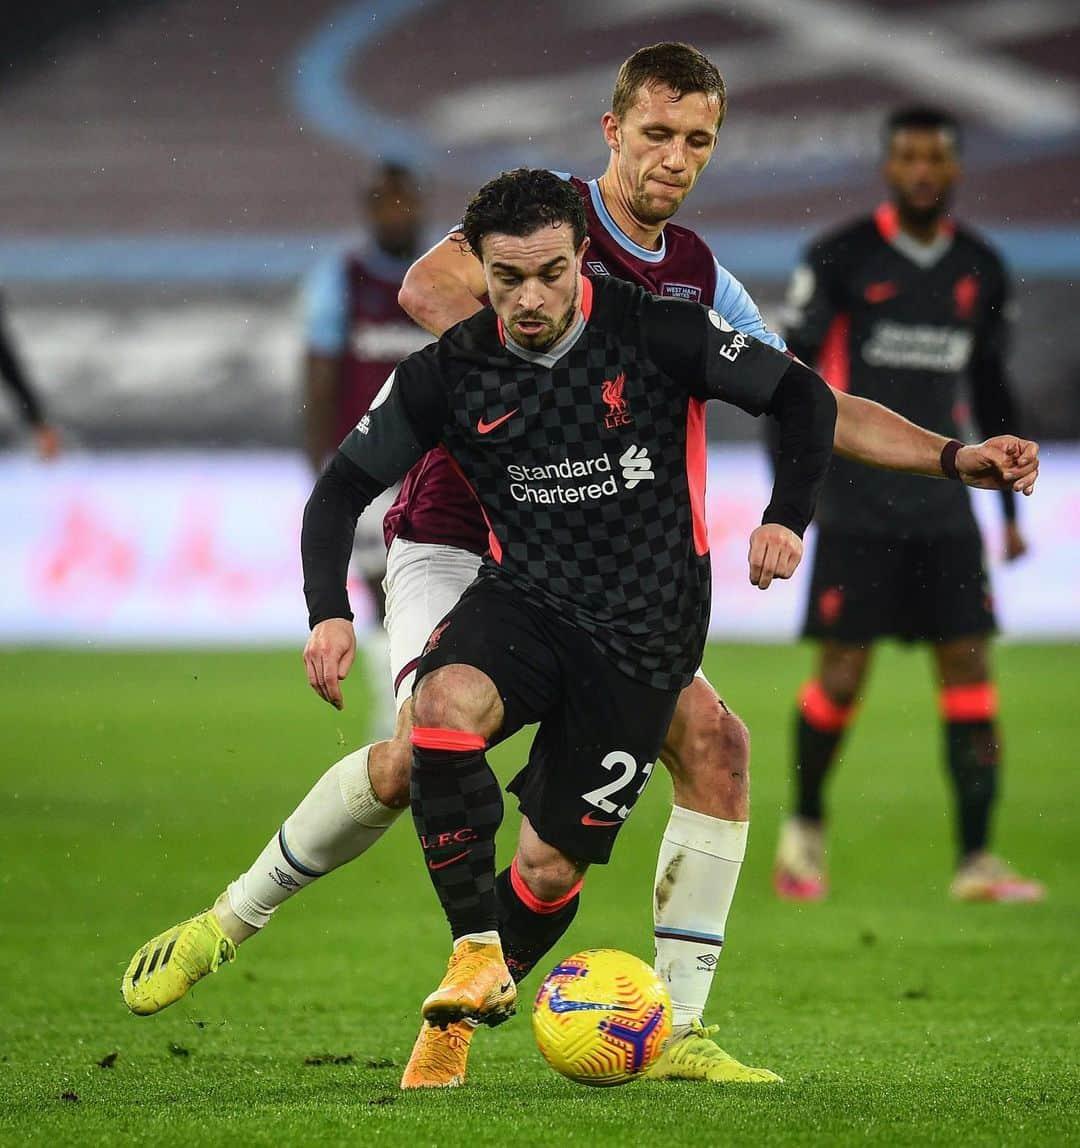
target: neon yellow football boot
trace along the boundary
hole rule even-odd
[[[234,961],[237,947],[223,932],[212,911],[208,911],[177,925],[151,939],[134,954],[122,979],[122,996],[130,1010],[139,1015],[152,1015],[181,999],[198,980],[217,970],[222,963]]]
[[[699,1020],[693,1020],[689,1031],[680,1037],[672,1039],[660,1057],[645,1074],[646,1079],[700,1080],[716,1084],[762,1084],[781,1083],[783,1078],[770,1070],[746,1066],[721,1049],[711,1037],[720,1027],[716,1025],[705,1027]]]

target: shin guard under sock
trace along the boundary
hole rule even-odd
[[[497,929],[497,916],[494,880],[495,835],[503,815],[502,791],[485,758],[483,736],[450,730],[417,727],[412,731],[413,763],[411,786],[411,810],[430,878],[440,900],[454,938]]]

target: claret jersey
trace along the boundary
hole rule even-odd
[[[584,281],[581,319],[549,354],[532,354],[507,342],[495,313],[488,308],[448,331],[438,343],[404,359],[340,452],[376,483],[390,485],[439,443],[478,502],[487,530],[481,578],[495,578],[585,631],[621,671],[660,690],[687,685],[700,661],[709,615],[710,574],[703,502],[705,461],[702,401],[723,398],[756,415],[767,410],[791,361],[785,354],[732,328],[716,312],[675,298],[659,300],[640,288],[610,277]]]
[[[1007,334],[1007,282],[1002,262],[988,245],[961,226],[947,225],[932,244],[918,244],[901,232],[894,207],[885,204],[874,214],[846,226],[817,242],[791,280],[785,333],[792,352],[816,367],[833,387],[879,402],[922,426],[954,438],[961,437],[956,414],[961,385],[968,379],[975,418],[986,435],[1018,430],[1004,368]],[[822,527],[849,534],[917,536],[976,530],[967,490],[960,484],[870,468],[837,457],[831,465],[816,518]]]
[[[713,308],[734,328],[783,351],[784,341],[767,329],[755,303],[740,282],[717,262],[707,244],[690,229],[669,222],[663,229],[660,247],[654,252],[635,243],[619,229],[605,207],[597,180],[587,181],[566,175],[584,200],[590,242],[582,271],[593,280],[612,277],[636,284],[661,297],[693,301]],[[484,554],[489,536],[470,489],[459,478],[443,452],[437,451],[420,461],[404,480],[398,499],[387,514],[384,523],[387,546],[395,536],[418,542],[444,544]]]

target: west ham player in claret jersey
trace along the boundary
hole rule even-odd
[[[745,728],[700,676],[681,695],[661,758],[672,773],[676,804],[660,849],[657,878],[663,878],[676,854],[684,859],[655,911],[657,967],[673,995],[677,1034],[651,1072],[654,1076],[726,1083],[776,1081],[775,1073],[742,1065],[719,1048],[700,1024],[745,846],[748,811],[748,743]],[[319,779],[248,869],[218,897],[211,910],[153,938],[135,952],[124,978],[124,999],[139,1014],[154,1013],[184,996],[191,984],[235,956],[236,946],[260,931],[279,905],[319,877],[370,849],[409,802],[411,706],[401,704],[396,738],[349,753]],[[611,221],[590,237],[598,252],[612,243],[626,253],[668,251],[671,226],[664,227],[710,157],[724,109],[724,86],[715,68],[691,47],[667,44],[641,50],[624,63],[604,126],[613,160],[595,190]],[[387,624],[402,703],[407,703],[416,662],[434,630],[477,573],[489,537],[478,508],[462,486],[419,484],[421,494],[442,489],[454,533],[426,541],[394,537],[388,561]],[[943,439],[870,402],[840,395],[834,449],[875,465],[940,476]],[[460,242],[449,238],[412,267],[401,293],[405,308],[436,333],[477,312],[486,287],[475,256]],[[472,1028],[463,1021],[443,1029],[424,1025],[403,1079],[405,1088],[452,1086],[464,1077]],[[1033,489],[1038,467],[1037,446],[1001,438],[957,453],[956,468],[967,483]],[[344,704],[339,680],[350,669],[356,644],[351,628],[316,626],[306,653],[312,684],[335,707]],[[702,303],[720,301],[723,322],[772,342],[744,291],[716,267],[705,246],[694,240]],[[793,569],[794,537],[767,546],[760,535],[751,557],[751,575],[762,588]],[[498,881],[500,912],[508,918],[528,911],[526,885],[512,878],[514,867]],[[618,370],[600,384],[605,421],[624,418],[625,385]],[[663,279],[663,265],[644,260],[659,287],[671,282],[668,299],[684,299],[693,274],[683,263],[679,274]],[[575,184],[595,233],[601,219],[588,184]],[[704,426],[694,406],[693,458],[704,468]],[[184,961],[153,959],[158,950],[184,955]],[[612,250],[604,268],[622,268]],[[427,519],[433,530],[446,528],[437,515]],[[576,899],[559,918],[567,927]]]
[[[788,900],[818,900],[826,894],[823,786],[863,688],[875,640],[889,636],[930,643],[935,665],[949,774],[955,795],[959,860],[951,889],[954,898],[971,901],[1041,901],[1042,885],[1020,877],[987,849],[999,767],[996,693],[990,676],[989,643],[995,622],[980,537],[967,492],[960,485],[856,467],[839,459],[828,477],[819,512],[820,531],[804,629],[819,645],[817,673],[801,691],[796,726],[794,815],[782,827],[775,872],[776,892]],[[914,107],[893,113],[885,126],[885,174],[892,200],[816,242],[791,282],[788,343],[805,362],[816,362],[832,386],[879,402],[952,438],[960,434],[956,415],[962,384],[968,381],[975,423],[986,435],[1017,426],[1016,410],[1005,372],[1009,288],[1002,260],[985,241],[947,215],[959,168],[960,126],[937,109]],[[1004,490],[1005,560],[1021,557],[1027,548],[1017,525],[1014,492]]]
[[[430,337],[402,310],[397,297],[404,274],[419,251],[423,229],[423,206],[415,175],[401,164],[383,163],[371,179],[358,189],[359,204],[367,232],[364,242],[334,253],[317,264],[304,283],[302,302],[305,346],[304,375],[305,451],[315,473],[319,473],[335,449],[364,414],[390,371],[401,358],[426,344]],[[375,625],[367,629],[363,643],[376,707],[372,722],[384,737],[394,732],[396,707],[389,671],[388,645],[383,624],[386,553],[381,519],[394,500],[394,491],[386,493],[361,521],[356,534],[352,568],[365,582],[375,607]]]

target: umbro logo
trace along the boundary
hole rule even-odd
[[[273,872],[268,875],[282,888],[291,889],[299,889],[300,885],[292,876],[275,866]]]
[[[586,261],[585,266],[589,273],[593,275],[608,275],[609,273],[603,263],[598,261]]]
[[[619,460],[627,489],[632,490],[642,481],[655,479],[648,448],[632,445],[620,456]]]
[[[718,963],[718,957],[712,953],[706,953],[697,955],[699,966],[708,970],[714,968]]]

